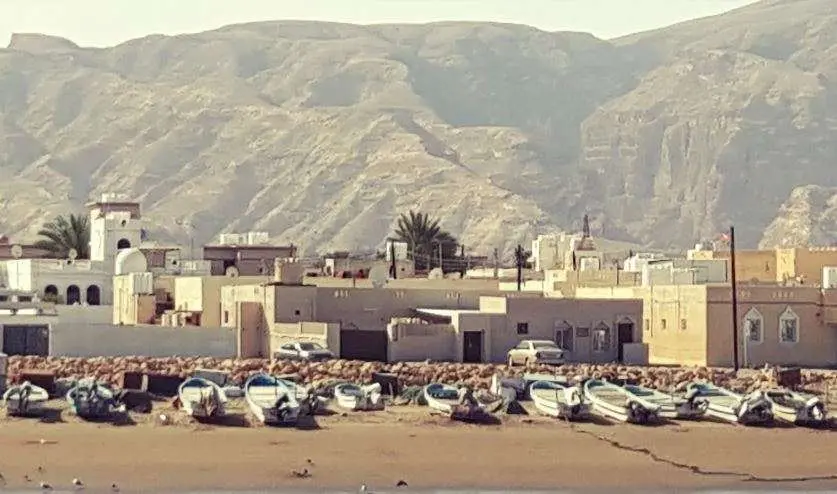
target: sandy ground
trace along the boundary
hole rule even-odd
[[[198,424],[162,404],[150,415],[133,415],[123,425],[84,423],[67,411],[51,414],[48,421],[4,417],[0,423],[0,468],[8,488],[36,489],[42,479],[59,488],[70,489],[73,477],[83,479],[89,491],[110,491],[114,482],[125,492],[153,489],[162,490],[308,488],[355,488],[362,483],[391,490],[400,479],[408,483],[407,491],[416,488],[531,488],[535,489],[584,488],[607,489],[615,487],[641,489],[726,488],[837,489],[837,480],[803,480],[798,477],[825,477],[837,474],[837,435],[834,431],[793,428],[758,429],[708,422],[680,422],[654,427],[599,422],[571,425],[536,416],[504,416],[497,425],[469,425],[431,416],[425,407],[391,407],[383,412],[343,413],[321,416],[304,428],[274,428],[252,425],[240,402],[233,402],[233,417],[223,425]],[[309,469],[310,476],[298,479],[291,470]],[[172,418],[165,426],[158,421],[161,412]],[[746,476],[775,478],[773,482],[754,481]],[[729,473],[703,473],[719,469]]]

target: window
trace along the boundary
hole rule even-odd
[[[554,323],[555,337],[555,341],[559,347],[567,351],[572,352],[573,350],[573,327],[566,321],[557,321]]]
[[[297,310],[294,310],[294,315],[296,316],[300,316],[300,312],[301,313],[299,309],[295,309]]]
[[[610,328],[605,323],[601,323],[593,330],[593,351],[599,353],[610,352],[611,342]]]
[[[536,341],[532,343],[532,348],[536,350],[547,349],[557,349],[559,348],[557,344],[553,342],[547,341]]]
[[[650,331],[651,326],[650,325],[650,319],[646,319],[648,318],[644,319],[644,331]]]
[[[285,344],[280,347],[283,350],[295,350],[295,349],[294,345],[289,343],[290,344]]]
[[[759,311],[752,307],[745,315],[743,323],[743,328],[745,341],[749,344],[760,344],[763,340],[763,319]]]
[[[524,350],[528,350],[529,348],[529,342],[527,341],[522,341],[524,342],[520,342],[515,348],[515,349]]]
[[[661,319],[661,329],[665,330],[667,327],[667,320],[665,319]]]
[[[687,328],[687,321],[684,317],[683,319],[680,319],[680,330],[686,330]]]
[[[779,317],[779,335],[781,343],[797,343],[799,340],[799,327],[798,329],[799,321],[798,317],[789,306]]]
[[[575,336],[578,338],[588,338],[590,335],[590,329],[587,327],[577,327],[575,332]]]
[[[516,327],[518,336],[519,335],[528,335],[529,331],[528,322],[518,322]]]
[[[225,310],[223,313],[223,318],[224,324],[230,323],[229,322],[229,311]]]

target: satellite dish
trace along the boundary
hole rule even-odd
[[[68,257],[70,260],[74,260],[78,257],[78,253],[76,249],[72,248],[68,250]]]
[[[428,279],[444,279],[444,273],[442,269],[440,268],[433,268],[428,274]]]
[[[373,288],[380,288],[384,287],[387,283],[388,279],[388,273],[387,269],[381,266],[374,266],[370,271],[368,277],[372,284]]]
[[[237,277],[239,276],[239,272],[238,268],[234,266],[231,266],[226,269],[225,274],[228,277]]]
[[[23,250],[21,246],[16,244],[11,246],[10,251],[12,257],[16,259],[20,259],[23,255]]]

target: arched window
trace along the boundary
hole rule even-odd
[[[81,302],[80,294],[80,290],[78,286],[74,285],[70,285],[67,289],[66,296],[66,301],[67,305],[73,305]]]
[[[86,301],[88,305],[95,306],[101,305],[101,295],[100,288],[96,285],[90,285],[86,291]]]
[[[787,307],[782,313],[779,318],[779,334],[780,342],[792,344],[799,342],[799,318],[791,308]]]
[[[760,344],[763,340],[763,318],[759,311],[755,308],[751,308],[744,316],[743,325],[745,341],[749,344]]]
[[[595,352],[602,353],[609,352],[611,348],[611,329],[606,323],[601,322],[593,329],[593,351]]]
[[[131,248],[131,244],[129,240],[125,238],[121,238],[117,243],[117,249],[119,250]]]
[[[59,291],[57,286],[53,285],[47,285],[44,290],[44,295],[43,299],[45,302],[58,303],[59,299]]]

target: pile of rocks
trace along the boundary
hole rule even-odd
[[[561,376],[571,379],[597,378],[630,380],[646,386],[662,390],[673,390],[695,380],[705,380],[741,392],[747,392],[776,385],[773,369],[750,371],[736,375],[732,370],[701,367],[635,367],[613,364],[568,364],[558,367],[510,368],[505,365],[415,362],[409,363],[386,363],[337,360],[322,362],[307,362],[259,359],[220,359],[200,357],[182,357],[160,358],[129,357],[66,358],[23,356],[10,357],[8,375],[13,380],[25,370],[46,370],[54,372],[57,378],[94,377],[118,386],[124,372],[146,372],[185,378],[197,369],[215,369],[227,372],[238,386],[253,372],[262,371],[277,375],[296,375],[303,383],[317,385],[338,379],[356,382],[369,382],[375,372],[395,373],[404,385],[409,386],[438,382],[450,384],[463,383],[478,389],[487,389],[495,372],[510,377],[519,376],[526,372],[538,372]],[[837,389],[837,372],[804,370],[802,374],[803,384],[808,387]]]

